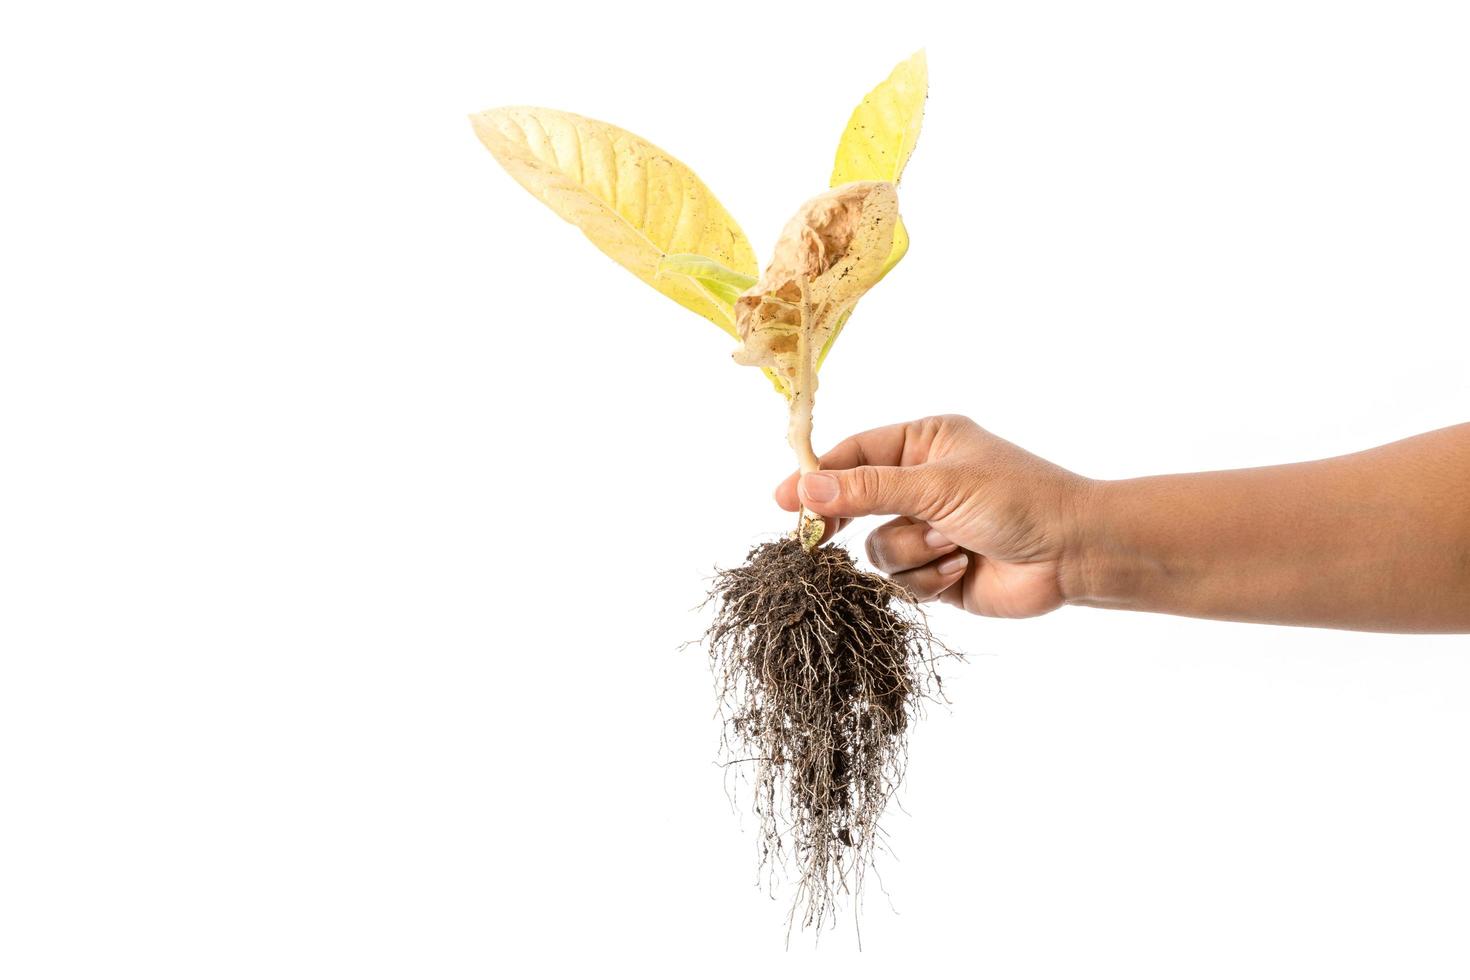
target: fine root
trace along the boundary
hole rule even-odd
[[[906,761],[908,728],[926,700],[943,701],[941,682],[933,664],[939,656],[960,656],[931,634],[922,611],[905,589],[886,578],[857,568],[847,550],[831,544],[808,551],[793,538],[754,547],[743,566],[718,572],[708,600],[716,605],[714,619],[704,638],[715,674],[724,726],[722,744],[727,766],[748,766],[759,833],[759,869],[773,886],[777,872],[788,871],[796,883],[790,921],[819,930],[832,920],[839,897],[846,894],[858,913],[864,874],[873,863],[881,813],[901,782]]]

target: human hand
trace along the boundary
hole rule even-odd
[[[871,562],[925,602],[936,598],[976,614],[1005,617],[1030,617],[1054,610],[1067,600],[1062,581],[1076,545],[1076,514],[1092,483],[996,437],[961,415],[942,415],[874,429],[846,439],[820,459],[821,472],[788,476],[776,489],[777,504],[794,513],[802,505],[827,519],[824,541],[856,517],[874,514],[900,515],[874,530],[866,541]]]

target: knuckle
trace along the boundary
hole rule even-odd
[[[941,431],[966,429],[974,427],[975,423],[968,417],[957,413],[943,413],[926,416],[913,423],[919,433],[932,437],[938,435]]]
[[[933,443],[933,439],[939,431],[939,416],[926,416],[921,419],[915,419],[904,427],[904,457],[914,456],[921,458],[928,453],[928,449]]]
[[[879,490],[881,480],[877,470],[869,466],[860,466],[850,472],[848,483],[844,490],[846,494],[854,503],[865,504],[873,501]]]
[[[953,501],[955,494],[951,474],[941,470],[934,470],[924,473],[914,480],[909,497],[913,515],[930,522],[941,521],[950,515],[954,508]]]

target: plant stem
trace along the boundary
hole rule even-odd
[[[800,324],[797,333],[796,375],[792,380],[792,394],[789,404],[788,442],[796,453],[801,473],[805,474],[821,468],[811,445],[814,401],[817,381],[811,346],[811,309],[808,280],[803,276],[798,276],[797,280],[801,291]]]
[[[797,457],[800,472],[804,474],[820,470],[820,464],[814,452],[811,441],[815,392],[817,385],[814,354],[811,344],[812,315],[808,279],[798,274],[797,279],[801,292],[800,323],[797,333],[797,362],[796,375],[792,380],[792,393],[789,405],[788,440]],[[820,517],[809,514],[803,506],[798,511],[797,537],[809,552],[823,534],[823,526]],[[814,521],[816,525],[815,533],[810,533]]]

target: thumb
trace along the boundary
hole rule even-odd
[[[823,470],[802,475],[797,487],[799,498],[808,510],[823,516],[854,517],[876,514],[909,516],[926,520],[940,496],[935,473],[924,466],[859,466],[845,470]]]

